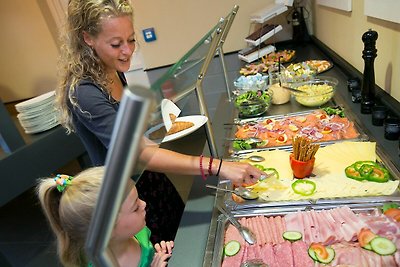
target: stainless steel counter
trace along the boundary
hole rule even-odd
[[[175,248],[168,266],[211,266],[216,230],[218,212],[214,208],[214,204],[217,199],[214,191],[207,190],[204,186],[206,182],[196,176],[175,241]],[[355,104],[351,102],[351,97],[347,89],[347,74],[341,70],[339,66],[335,66],[323,75],[335,76],[339,81],[335,101],[353,112],[356,117],[357,122],[361,125],[372,141],[376,141],[383,149],[397,169],[400,169],[400,163],[398,155],[398,141],[389,141],[383,138],[383,127],[372,126],[370,115],[361,114],[359,104]],[[235,114],[233,104],[227,101],[227,94],[221,94],[219,105],[212,123],[214,130],[219,155],[224,156],[228,149],[224,145],[223,140],[232,130],[224,128],[223,124],[227,122],[232,122]],[[300,61],[308,59],[331,59],[313,44],[311,43],[306,46],[296,47],[288,47],[297,51],[297,56],[296,61]],[[277,106],[272,106],[268,112],[268,115],[274,115],[283,114],[306,110],[308,109],[292,101],[286,104]],[[208,179],[207,183],[216,184],[217,180],[214,176]],[[207,154],[209,148],[205,147],[204,154]]]

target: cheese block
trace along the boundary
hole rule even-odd
[[[250,154],[263,156],[267,159],[259,164],[267,168],[275,168],[279,174],[279,178],[266,179],[252,186],[253,190],[259,192],[261,198],[268,201],[286,201],[306,199],[333,198],[391,195],[396,191],[399,185],[399,180],[391,180],[385,183],[379,183],[367,181],[359,181],[347,178],[343,169],[357,161],[376,161],[376,143],[372,142],[354,142],[346,141],[320,148],[315,155],[316,159],[312,177],[306,179],[312,181],[316,184],[316,190],[314,194],[310,196],[304,196],[297,194],[292,190],[291,185],[295,180],[289,162],[289,158],[290,152],[278,150],[257,152]]]

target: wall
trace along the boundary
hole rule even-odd
[[[12,1],[2,1],[0,12],[0,35],[2,40],[0,44],[0,97],[5,103],[17,100],[24,99],[50,91],[55,89],[56,79],[56,66],[58,50],[49,28],[47,25],[39,5],[40,0],[35,1],[29,0],[14,0]]]
[[[317,5],[315,0],[313,0],[313,15],[314,35],[320,40],[355,67],[363,74],[364,68],[364,61],[362,58],[362,51],[364,47],[361,37],[370,28],[378,32],[378,38],[376,46],[378,51],[378,55],[375,61],[375,80],[378,85],[389,93],[400,102],[400,81],[399,77],[400,71],[400,24],[390,22],[370,17],[364,16],[364,0],[352,0],[352,11],[348,12],[340,11],[335,9]]]
[[[197,1],[193,0],[188,1],[180,0],[159,1],[155,0],[149,0],[145,1],[135,1],[135,21],[138,40],[142,43],[140,47],[144,60],[144,64],[147,69],[170,64],[175,62],[194,45],[218,22],[219,18],[224,17],[231,11],[235,4],[239,5],[239,9],[224,46],[224,52],[230,52],[240,50],[247,46],[243,39],[249,34],[250,26],[249,19],[251,14],[274,2],[273,0],[226,0],[222,1],[208,0]],[[142,34],[142,30],[154,26],[157,37],[156,42],[145,43]],[[269,40],[272,42],[291,38],[291,29],[288,27]],[[270,20],[270,23],[287,25],[285,17],[289,11],[286,12]]]
[[[249,34],[250,26],[249,18],[251,13],[256,12],[274,0],[225,0],[221,1],[205,0],[201,1],[193,0],[174,0],[164,1],[148,0],[146,1],[134,1],[135,9],[135,26],[140,44],[140,52],[143,57],[143,68],[148,69],[173,64],[181,57],[222,17],[226,16],[236,3],[240,7],[224,47],[225,52],[237,51],[247,46],[243,39]],[[0,98],[6,103],[29,98],[54,89],[56,84],[58,48],[57,41],[57,22],[51,17],[54,13],[48,3],[55,0],[15,0],[11,1],[3,1],[0,11],[0,32],[3,42],[0,43]],[[279,23],[287,27],[268,41],[274,42],[289,39],[291,35],[291,30],[285,19],[287,12],[269,21],[274,24]],[[151,43],[144,43],[141,30],[149,27],[155,27],[158,40]]]

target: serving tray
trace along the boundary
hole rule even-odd
[[[345,206],[331,205],[318,205],[275,207],[261,209],[243,210],[235,214],[235,218],[254,232],[257,238],[257,244],[251,246],[245,243],[232,227],[227,219],[224,215],[220,215],[217,219],[215,239],[213,250],[212,267],[221,267],[224,260],[237,262],[237,260],[242,262],[246,259],[264,257],[263,261],[268,260],[266,256],[261,256],[265,251],[266,246],[270,246],[269,251],[279,254],[279,246],[293,247],[293,243],[283,240],[282,235],[283,231],[297,231],[302,233],[302,238],[299,242],[303,242],[303,250],[306,250],[312,242],[321,242],[334,247],[339,245],[349,246],[349,249],[361,250],[358,253],[363,253],[365,257],[393,257],[389,260],[399,259],[399,250],[395,255],[387,256],[380,256],[372,252],[362,252],[357,240],[357,233],[364,227],[370,229],[376,234],[389,238],[394,238],[395,244],[398,238],[395,233],[399,228],[399,224],[382,214],[380,207],[385,203],[390,203],[385,201],[379,204],[373,203],[352,204],[350,203]],[[230,257],[224,258],[223,245],[230,240],[236,240],[241,243],[241,247],[235,259]],[[395,227],[394,232],[389,231],[383,231],[383,224]],[[344,252],[336,251],[337,261],[343,260]],[[308,253],[302,250],[303,257],[307,257]],[[283,259],[276,257],[275,253],[275,260],[279,262]],[[284,250],[289,254],[294,253],[294,249],[290,251]],[[379,226],[375,223],[379,221],[383,223]],[[331,224],[336,226],[334,231],[330,225]],[[326,235],[326,230],[332,231]],[[321,221],[328,222],[328,224],[321,223]],[[358,266],[357,262],[350,262]],[[350,258],[350,261],[358,259]],[[228,262],[223,266],[229,266]],[[308,259],[309,265],[312,260]],[[296,260],[296,256],[291,258]]]
[[[280,115],[267,116],[255,118],[247,119],[235,119],[233,124],[237,126],[243,127],[247,125],[250,126],[261,122],[265,122],[270,120],[274,122],[275,125],[283,122],[287,124],[295,118],[310,116],[321,113],[322,109],[315,109],[311,110],[291,113]],[[230,143],[228,149],[228,154],[235,156],[248,153],[259,151],[278,149],[291,149],[292,147],[291,142],[289,134],[294,135],[302,130],[301,126],[296,132],[292,132],[288,129],[282,128],[286,131],[281,134],[283,135],[287,133],[287,141],[280,143],[274,142],[271,147],[271,142],[265,147],[258,147],[254,148],[237,150],[233,148],[233,142]],[[365,141],[369,140],[368,135],[363,131],[361,127],[357,122],[352,116],[350,112],[345,112],[345,117],[348,121],[354,125],[354,129],[358,134],[358,136],[354,138],[332,140],[326,141],[319,141],[317,140],[313,143],[318,143],[322,145],[326,145],[346,140],[347,141]],[[230,136],[235,136],[237,131],[237,127],[232,127]],[[268,132],[268,129],[264,131]],[[274,131],[276,129],[271,129]]]
[[[333,198],[323,198],[313,199],[312,196],[308,199],[281,201],[267,201],[261,198],[254,200],[246,200],[243,202],[237,202],[232,199],[232,194],[228,193],[218,192],[219,196],[224,200],[226,206],[234,212],[246,209],[268,208],[275,207],[296,206],[319,205],[337,205],[353,203],[353,204],[374,203],[380,203],[393,200],[400,201],[400,192],[398,186],[394,193],[390,195],[370,196],[341,197]],[[376,155],[377,163],[388,170],[393,181],[400,180],[400,173],[391,160],[383,151],[380,146],[376,145]],[[218,186],[225,188],[232,189],[231,183],[225,183]]]

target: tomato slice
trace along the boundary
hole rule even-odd
[[[358,241],[361,247],[364,247],[370,243],[370,241],[376,237],[377,237],[377,235],[373,233],[370,229],[366,228],[362,228],[358,234]]]
[[[400,219],[400,209],[396,208],[391,208],[387,209],[384,213],[385,215],[394,219],[397,221],[400,221],[397,219]]]
[[[311,249],[316,253],[318,258],[323,259],[327,259],[329,255],[327,250],[325,246],[323,244],[319,243],[312,243],[310,246]]]
[[[238,196],[237,195],[232,193],[232,200],[237,203],[244,203],[245,201],[242,197]]]
[[[332,132],[332,131],[331,127],[327,126],[325,126],[322,131],[323,134],[327,134]]]

